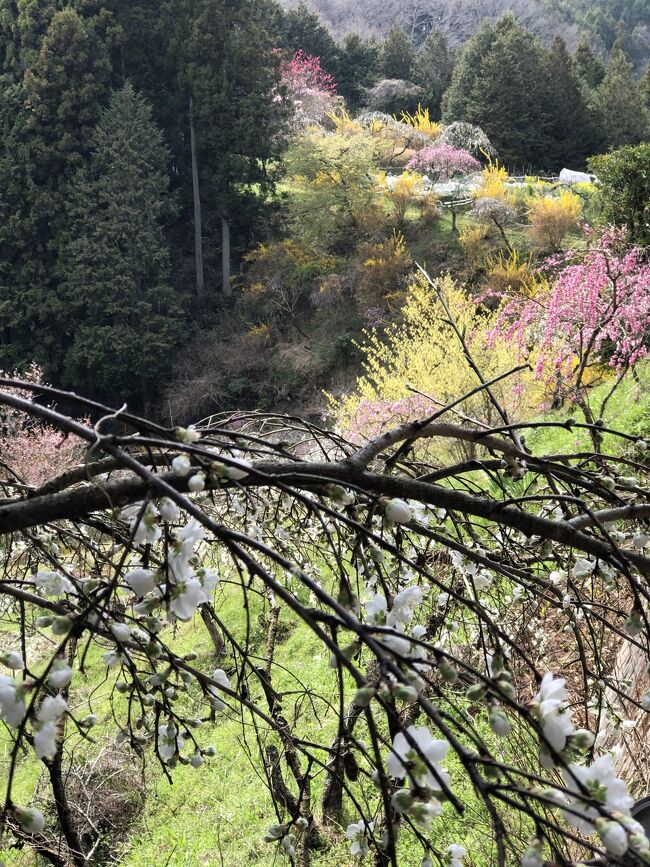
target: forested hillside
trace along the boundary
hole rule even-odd
[[[309,9],[319,14],[336,35],[340,37],[351,31],[364,35],[384,36],[396,24],[401,25],[415,42],[421,42],[431,30],[441,29],[455,47],[474,34],[484,20],[494,21],[507,12],[511,12],[534,33],[547,42],[559,34],[573,47],[584,37],[600,53],[608,53],[624,25],[635,61],[640,65],[647,61],[650,53],[650,13],[644,0],[402,0],[385,0],[359,0],[353,3],[348,0],[304,0]],[[287,8],[297,8],[300,0],[285,0]]]
[[[637,867],[650,864],[650,82],[647,9],[644,1],[328,0],[288,9],[273,0],[0,0],[0,867]]]

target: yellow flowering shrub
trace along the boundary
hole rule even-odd
[[[429,397],[444,404],[462,395],[478,385],[478,380],[449,324],[438,291],[442,294],[459,328],[465,335],[473,356],[486,380],[506,371],[516,365],[513,347],[498,337],[492,338],[491,332],[496,322],[497,313],[483,310],[448,276],[437,279],[433,288],[424,277],[418,275],[409,286],[400,324],[392,326],[383,335],[375,330],[366,332],[364,342],[358,346],[363,358],[364,372],[351,393],[339,400],[329,396],[330,404],[341,428],[358,437],[372,436],[386,427],[432,414],[438,406]],[[522,390],[529,385],[529,377],[510,378],[492,388],[506,406],[522,406]],[[459,410],[480,422],[492,424],[497,421],[494,409],[482,392],[463,403]],[[452,414],[446,420],[459,421]]]
[[[484,266],[489,256],[490,251],[493,247],[490,237],[489,227],[485,224],[481,224],[476,226],[466,225],[459,236],[459,241],[464,253],[468,268],[473,272],[478,270]]]
[[[389,187],[385,173],[381,173],[379,177],[380,188],[393,207],[393,217],[395,225],[399,226],[404,222],[408,208],[418,204],[425,190],[423,178],[419,173],[406,170],[394,181],[393,185]]]
[[[529,214],[529,239],[532,247],[541,252],[547,252],[559,249],[566,234],[577,227],[578,219],[582,210],[582,203],[580,198],[569,190],[565,190],[557,197],[542,197],[532,202]]]
[[[413,115],[408,112],[403,112],[400,118],[401,122],[411,126],[414,130],[427,136],[433,139],[437,138],[442,132],[443,128],[441,124],[431,119],[429,109],[419,105],[417,110]]]
[[[391,307],[402,302],[405,279],[413,264],[403,234],[394,231],[390,237],[382,241],[365,245],[361,250],[362,258],[356,282],[356,294],[359,307],[363,309],[388,303]]]
[[[506,201],[508,191],[506,185],[508,178],[508,174],[507,170],[499,165],[498,161],[492,161],[490,158],[488,164],[482,171],[482,181],[481,185],[474,194],[476,198],[491,198]]]
[[[531,268],[529,262],[521,259],[516,250],[507,255],[502,252],[497,256],[489,259],[487,275],[489,288],[500,295],[522,295],[533,296],[537,289],[538,279],[535,273]]]

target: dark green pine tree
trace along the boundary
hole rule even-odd
[[[444,99],[444,119],[466,121],[482,127],[496,148],[502,161],[510,167],[544,169],[548,158],[549,126],[545,53],[537,39],[517,22],[513,15],[506,14],[496,22],[493,28],[485,27],[469,42],[458,63],[458,72],[454,72],[450,88]]]
[[[282,13],[277,25],[279,32],[279,45],[293,53],[301,49],[310,55],[320,58],[322,68],[337,79],[339,74],[339,49],[330,32],[322,23],[317,15],[309,10],[305,3],[301,0],[297,7]]]
[[[193,95],[198,162],[205,232],[217,234],[221,227],[222,292],[230,294],[230,269],[231,251],[245,250],[251,242],[251,231],[268,211],[269,200],[275,189],[277,165],[286,143],[288,111],[279,95],[279,56],[275,50],[274,35],[269,23],[273,5],[260,0],[200,0],[188,45],[188,83]]]
[[[637,144],[644,139],[648,131],[648,115],[632,65],[624,51],[618,48],[612,52],[605,77],[594,94],[593,106],[601,125],[606,145],[610,147],[619,147],[629,144]]]
[[[413,46],[408,36],[402,27],[396,25],[390,32],[381,46],[379,56],[379,71],[381,76],[386,79],[411,80],[412,71],[415,57]]]
[[[469,116],[480,97],[480,92],[483,84],[481,80],[483,63],[489,52],[495,37],[495,29],[491,23],[485,21],[478,30],[465,44],[455,62],[449,86],[443,97],[442,106],[442,118],[445,123],[463,120],[470,122]]]
[[[586,90],[582,85],[576,73],[574,64],[561,37],[556,37],[547,53],[546,60],[546,78],[548,82],[547,98],[549,147],[546,168],[556,171],[564,167],[582,168],[587,157],[599,151],[602,141],[599,128],[587,105],[585,97]]]
[[[364,40],[357,33],[349,33],[345,37],[339,51],[339,69],[337,83],[338,93],[344,97],[349,108],[355,111],[363,103],[366,89],[370,88],[378,79],[378,65],[379,47],[375,39]]]
[[[421,87],[426,92],[422,102],[429,110],[433,119],[440,119],[442,110],[442,98],[450,83],[453,68],[454,56],[445,34],[439,30],[433,30],[428,36],[417,52],[414,61],[412,78],[413,82]]]
[[[77,174],[68,202],[69,229],[61,248],[57,270],[61,283],[61,293],[68,311],[69,341],[62,378],[63,383],[109,399],[127,399],[146,405],[168,378],[182,323],[181,307],[168,283],[169,257],[163,234],[164,222],[171,212],[167,167],[169,155],[147,102],[129,85],[114,93],[93,134],[91,155],[88,166]]]
[[[574,62],[577,75],[585,87],[590,91],[595,90],[601,83],[605,75],[606,70],[604,64],[593,52],[587,41],[581,40],[576,49],[574,55]]]
[[[68,312],[61,300],[54,275],[61,235],[65,228],[65,203],[71,179],[83,164],[88,152],[90,136],[109,92],[110,66],[102,41],[95,35],[92,25],[70,8],[53,15],[33,65],[27,68],[21,82],[12,92],[12,123],[3,139],[3,156],[0,165],[0,183],[3,191],[0,203],[0,306],[8,303],[12,311],[11,322],[0,343],[0,365],[19,364],[35,359],[46,367],[47,376],[57,377],[64,350],[62,343]]]

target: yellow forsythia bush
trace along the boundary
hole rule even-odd
[[[490,339],[497,314],[480,308],[449,276],[437,279],[433,288],[424,277],[418,276],[409,286],[401,324],[393,326],[384,334],[374,331],[366,332],[365,342],[358,346],[363,356],[364,374],[358,378],[353,392],[340,400],[328,396],[339,427],[355,438],[370,437],[391,425],[424,417],[433,413],[439,405],[432,398],[444,404],[468,392],[478,384],[478,380],[448,322],[438,291],[442,294],[459,328],[465,335],[473,356],[486,380],[514,367],[517,362],[514,349],[500,338]],[[531,377],[517,379],[510,378],[494,386],[493,390],[505,406],[523,406],[533,385]],[[483,392],[468,399],[457,409],[481,423],[492,424],[497,421],[494,408]],[[458,422],[458,417],[450,413],[444,419]]]
[[[532,247],[539,252],[548,252],[560,249],[563,239],[569,231],[576,228],[582,208],[581,199],[569,190],[564,190],[559,197],[543,197],[536,200],[532,203],[529,214],[529,239]]]

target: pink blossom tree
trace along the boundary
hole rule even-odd
[[[58,429],[5,407],[0,414],[0,480],[4,474],[11,483],[17,482],[30,486],[39,486],[61,474],[82,460],[84,449],[83,442],[76,437],[64,434]],[[27,372],[21,376],[28,383],[43,384],[42,371],[36,364],[32,364]],[[31,397],[28,392],[4,387],[5,392],[24,397]],[[15,378],[16,374],[6,374],[0,369],[0,377]]]
[[[535,374],[539,379],[547,378],[552,383],[556,406],[569,397],[580,406],[588,423],[596,420],[587,399],[589,389],[602,381],[606,370],[615,372],[615,382],[601,403],[598,415],[602,415],[609,400],[626,373],[648,354],[650,339],[650,265],[640,248],[627,246],[626,230],[609,227],[597,235],[585,227],[590,246],[576,259],[574,253],[548,261],[546,267],[556,276],[543,284],[534,297],[517,297],[506,302],[501,311],[495,331],[515,342],[522,357],[536,355]]]
[[[334,111],[336,95],[336,83],[333,77],[322,69],[320,58],[309,55],[301,49],[295,53],[292,59],[281,64],[281,83],[294,107],[294,127],[299,130],[313,124],[320,123],[327,114]]]
[[[443,144],[436,147],[423,148],[416,153],[407,164],[407,168],[429,173],[437,182],[447,180],[456,175],[467,174],[480,169],[480,163],[467,151],[459,149],[447,144]]]

